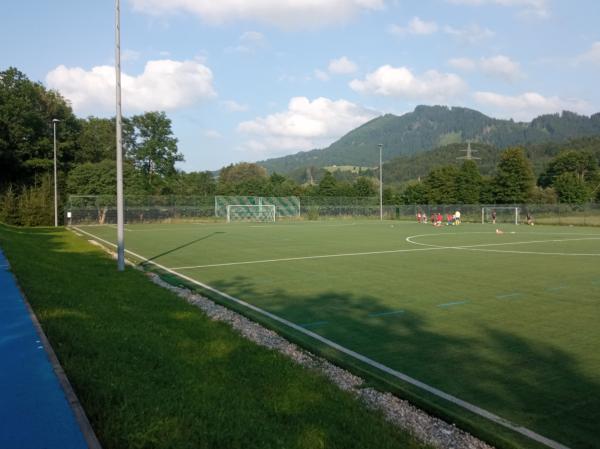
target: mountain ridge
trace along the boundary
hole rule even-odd
[[[493,118],[473,109],[454,106],[421,106],[416,107],[414,111],[398,116],[391,114],[386,114],[369,121],[351,131],[324,149],[315,149],[257,162],[270,172],[287,173],[305,167],[324,167],[334,165],[347,165],[373,167],[378,164],[378,144],[383,144],[383,160],[388,161],[400,156],[408,156],[450,144],[469,141],[493,146],[502,149],[510,146],[554,142],[564,142],[570,139],[600,135],[600,113],[587,116],[565,111],[561,113],[540,115],[530,122],[518,122],[511,119],[499,119]]]

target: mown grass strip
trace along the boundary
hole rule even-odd
[[[0,243],[81,401],[105,449],[129,447],[174,448],[354,448],[419,448],[424,447],[385,421],[381,415],[367,410],[348,394],[339,390],[320,375],[302,368],[278,353],[261,348],[239,336],[224,324],[210,321],[197,309],[149,282],[143,273],[129,268],[123,273],[117,273],[115,263],[99,250],[63,230],[46,229],[25,230],[0,226]]]

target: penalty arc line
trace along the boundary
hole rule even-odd
[[[294,330],[310,337],[342,353],[394,377],[434,395],[499,425],[516,432],[553,449],[570,449],[569,447],[510,421],[484,409],[427,384],[345,347],[279,316],[230,295],[215,288],[161,265],[129,250],[124,250],[129,254],[189,282],[218,295],[248,309],[282,324]],[[81,232],[112,247],[118,246],[81,229],[73,227]]]
[[[420,246],[430,248],[453,250],[461,250],[503,253],[541,255],[577,256],[584,256],[599,257],[600,253],[575,253],[553,252],[529,251],[508,250],[496,249],[486,249],[490,247],[501,246],[519,245],[541,243],[554,243],[578,241],[596,240],[600,240],[600,237],[589,238],[565,239],[540,240],[534,241],[507,242],[499,243],[455,246],[446,246],[417,242],[412,239],[421,237],[436,236],[441,234],[423,234],[421,235],[410,236],[405,239],[408,243]],[[478,233],[460,233],[464,235],[471,234],[480,234]]]

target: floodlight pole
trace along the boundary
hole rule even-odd
[[[120,43],[120,0],[116,0],[115,9],[115,20],[116,24],[115,29],[116,36],[115,57],[116,87],[116,154],[117,188],[117,249],[118,271],[124,271],[125,267],[124,252],[124,212],[123,189],[123,172],[122,149],[122,121],[121,98],[121,66]]]
[[[52,119],[53,127],[53,148],[54,152],[53,156],[54,166],[53,172],[54,180],[54,226],[58,228],[58,211],[57,176],[57,143],[56,124],[61,120],[57,119]]]
[[[380,219],[382,222],[383,218],[383,193],[382,172],[382,152],[383,144],[378,144],[379,150],[379,183],[380,215]]]

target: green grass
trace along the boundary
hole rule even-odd
[[[384,421],[378,413],[368,411],[349,395],[336,388],[320,375],[302,368],[278,353],[261,348],[239,336],[226,325],[209,320],[197,309],[150,282],[143,273],[129,268],[123,274],[116,271],[114,262],[101,251],[68,231],[48,229],[28,230],[0,226],[0,244],[55,350],[105,449],[118,448],[418,448],[424,447]]]
[[[433,228],[429,225],[348,221],[259,225],[130,225],[125,236],[129,250],[300,325],[348,348],[572,448],[600,448],[600,392],[600,270],[600,230],[589,228],[466,224],[459,227]],[[269,323],[304,344],[358,370],[369,373],[374,384],[389,388],[489,439],[500,447],[534,447],[533,443],[485,422],[481,419],[334,352],[300,334]],[[110,227],[85,227],[86,231],[113,242],[115,230]],[[373,251],[377,254],[290,260],[286,259]],[[504,234],[496,235],[495,228],[502,227]],[[410,250],[406,252],[382,253],[392,250]],[[421,235],[408,242],[405,237]],[[267,260],[277,261],[241,264]]]

